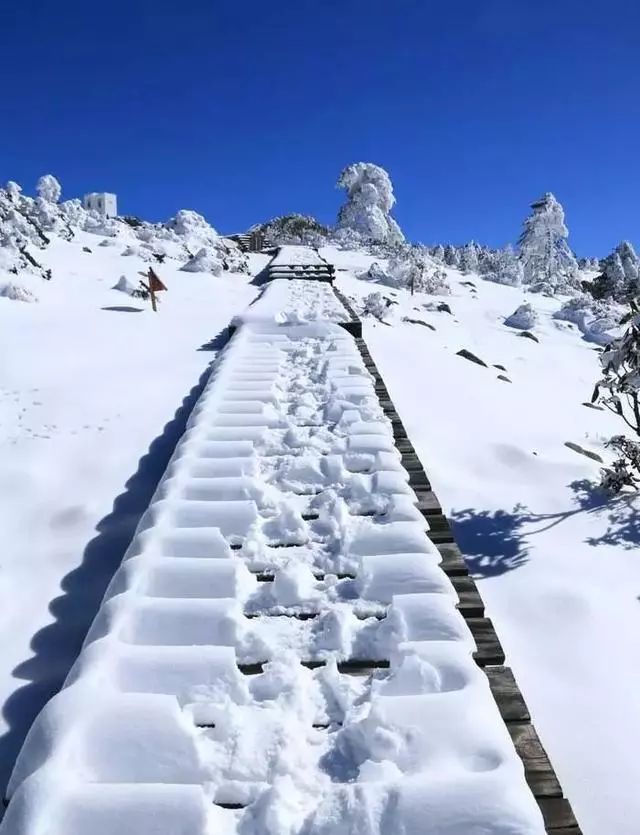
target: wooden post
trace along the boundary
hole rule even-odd
[[[152,279],[151,281],[151,276],[149,276],[149,289],[152,308],[153,312],[157,312],[156,295],[155,296],[154,283]]]
[[[142,286],[149,292],[153,312],[157,312],[157,304],[156,293],[162,291],[166,291],[167,288],[157,275],[151,266],[148,271],[140,274],[141,275],[148,279],[148,284],[141,282]]]

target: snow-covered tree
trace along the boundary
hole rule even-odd
[[[433,258],[441,263],[444,263],[445,257],[445,251],[443,246],[440,244],[433,248],[431,253]]]
[[[620,257],[618,252],[614,250],[604,261],[602,273],[594,279],[592,284],[593,294],[596,298],[601,299],[607,298],[612,299],[622,299],[625,291],[625,271]]]
[[[447,245],[445,248],[444,259],[447,265],[455,268],[459,267],[460,263],[460,257],[459,253],[457,249],[451,245]]]
[[[341,172],[337,185],[347,191],[347,202],[339,211],[337,228],[356,231],[364,240],[377,241],[391,243],[404,240],[404,236],[390,213],[395,201],[392,184],[388,173],[381,167],[372,163],[359,162],[348,166]]]
[[[568,231],[564,221],[564,210],[553,194],[548,191],[545,195],[531,204],[532,214],[524,221],[524,228],[519,240],[520,258],[522,263],[524,283],[531,285],[532,290],[553,294],[557,292],[566,292],[577,286],[578,276],[578,267],[576,259],[567,243]]]
[[[472,272],[477,273],[479,267],[477,250],[474,242],[470,242],[463,247],[460,253],[460,268],[464,274]]]
[[[20,185],[14,181],[11,180],[6,183],[5,190],[10,201],[14,203],[17,203],[21,197],[22,189]]]
[[[625,301],[637,295],[640,285],[639,277],[640,271],[640,262],[631,243],[627,241],[623,241],[603,260],[601,273],[593,280],[592,287],[593,295],[597,298],[607,298],[619,301]]]
[[[494,254],[492,258],[493,270],[484,274],[484,278],[494,282],[511,286],[519,286],[523,281],[523,269],[522,264],[512,247],[508,246]]]
[[[38,196],[48,203],[57,203],[60,198],[62,190],[60,183],[52,174],[46,174],[39,178],[36,189]]]
[[[624,272],[625,280],[625,292],[630,296],[635,296],[638,291],[639,268],[640,266],[639,260],[632,244],[628,241],[622,241],[617,248],[617,252],[620,258]]]
[[[329,229],[313,217],[299,214],[293,214],[275,218],[255,228],[261,230],[268,244],[277,245],[284,245],[288,244],[312,246],[316,247],[326,245],[329,235]]]

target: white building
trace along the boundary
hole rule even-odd
[[[83,207],[87,210],[92,210],[107,217],[113,217],[117,216],[117,198],[115,194],[109,193],[89,193],[84,196],[83,201]]]

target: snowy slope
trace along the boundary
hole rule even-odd
[[[599,464],[563,446],[568,440],[608,458],[602,441],[621,430],[621,423],[609,413],[585,407],[599,372],[598,356],[576,327],[551,318],[561,302],[448,270],[452,294],[438,299],[375,287],[353,278],[353,274],[367,268],[372,259],[325,249],[321,254],[342,268],[337,283],[347,295],[360,300],[374,289],[396,300],[386,324],[366,318],[363,333],[413,443],[448,514],[452,516],[458,541],[479,581],[479,588],[532,713],[534,722],[586,835],[632,835],[638,831],[640,800],[635,787],[640,779],[635,742],[640,734],[640,716],[638,708],[640,640],[638,500],[621,499],[608,503],[589,483],[598,480]],[[503,323],[526,299],[539,315],[534,331],[538,344]],[[487,369],[455,354],[465,348],[487,362]],[[436,300],[448,303],[454,315],[427,309]],[[436,329],[400,321],[405,317],[426,321]]]
[[[36,712],[61,683],[75,657],[107,583],[118,564],[184,424],[184,405],[191,403],[200,380],[216,353],[215,337],[255,295],[249,276],[224,273],[221,277],[180,272],[175,260],[155,267],[169,290],[162,295],[159,314],[152,313],[148,302],[111,289],[123,273],[135,287],[148,264],[136,256],[122,256],[127,244],[116,241],[106,248],[97,245],[103,238],[80,232],[71,243],[56,238],[38,257],[54,274],[49,283],[36,276],[6,277],[32,289],[40,301],[29,304],[0,297],[0,529],[4,533],[0,560],[0,702],[4,705],[0,722],[0,784],[4,787],[13,759]],[[254,273],[269,259],[255,255]]]

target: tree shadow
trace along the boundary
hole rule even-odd
[[[573,491],[577,501],[591,511],[607,516],[607,530],[598,537],[588,537],[585,541],[592,546],[607,545],[620,546],[627,550],[640,546],[640,494],[634,493],[626,493],[612,496],[597,485],[585,479],[573,482],[570,486]]]
[[[527,510],[523,505],[516,505],[512,512],[501,510],[493,511],[478,511],[471,508],[453,512],[451,518],[455,536],[470,571],[473,575],[483,578],[495,577],[526,564],[528,560],[528,548],[523,541],[522,527],[529,518]]]
[[[583,514],[606,517],[607,529],[601,536],[588,537],[583,541],[594,547],[605,544],[631,549],[640,546],[640,494],[628,494],[612,496],[590,480],[582,479],[568,485],[574,496],[574,507],[554,513],[533,513],[521,504],[516,505],[511,513],[505,510],[489,511],[469,508],[452,512],[451,519],[456,539],[471,573],[480,578],[496,577],[525,564],[529,561],[529,538],[549,530],[576,515]]]
[[[121,562],[141,517],[147,508],[178,441],[184,433],[189,416],[208,379],[211,369],[209,365],[183,400],[181,405],[138,463],[137,471],[127,481],[123,491],[114,501],[112,510],[96,526],[97,534],[85,547],[80,564],[61,580],[62,593],[48,605],[54,621],[38,631],[31,640],[32,657],[20,663],[13,671],[13,677],[27,682],[9,696],[1,711],[8,728],[0,740],[0,790],[5,787],[18,752],[33,721],[45,704],[61,687],[82,646],[83,641],[100,605],[108,584]],[[211,342],[224,345],[224,331]]]

